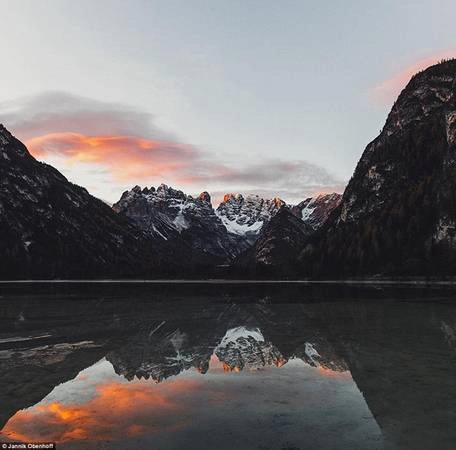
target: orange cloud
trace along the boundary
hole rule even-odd
[[[130,383],[112,381],[97,386],[94,398],[83,404],[65,404],[58,402],[39,404],[31,408],[17,412],[8,422],[1,432],[10,439],[20,441],[37,442],[50,441],[59,443],[75,439],[98,441],[111,439],[118,440],[139,435],[161,432],[173,432],[187,425],[182,417],[186,407],[182,402],[182,396],[200,387],[200,382],[193,380],[173,380],[159,386],[142,380],[136,380]]]
[[[83,163],[100,164],[108,167],[117,180],[125,180],[155,176],[162,176],[189,166],[198,156],[196,151],[190,146],[173,142],[152,140],[130,136],[113,135],[89,136],[79,133],[65,132],[63,133],[52,133],[32,138],[26,141],[27,147],[36,158],[41,159],[51,156],[64,156],[69,164]]]
[[[412,77],[418,72],[432,65],[437,63],[443,59],[448,59],[456,57],[456,49],[449,49],[421,59],[404,68],[372,89],[371,96],[375,103],[382,105],[389,105],[395,100],[401,91]]]

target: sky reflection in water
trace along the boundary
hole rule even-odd
[[[0,302],[0,440],[56,441],[61,449],[235,449],[282,450],[316,448],[330,449],[403,448],[438,449],[453,448],[456,437],[456,350],[456,305],[452,289],[444,292],[391,290],[366,287],[341,289],[269,286],[252,288],[208,286],[189,294],[186,287],[122,287],[114,286],[61,287],[50,295],[31,294],[25,286],[22,292],[4,295]]]

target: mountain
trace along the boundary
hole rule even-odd
[[[414,76],[400,95],[394,105],[379,136],[367,146],[346,189],[336,212],[314,242],[305,247],[300,259],[304,272],[317,276],[336,275],[340,276],[373,274],[396,275],[443,275],[456,273],[456,60],[450,60],[430,67]]]
[[[303,230],[305,239],[314,231],[321,227],[341,199],[339,194],[323,194],[313,198],[309,198],[295,206],[289,208],[281,198],[264,199],[257,195],[226,194],[216,210],[212,207],[210,196],[206,191],[195,197],[162,184],[158,187],[144,188],[137,186],[123,193],[119,201],[112,206],[115,211],[132,219],[148,235],[156,239],[172,243],[180,240],[203,254],[210,265],[227,264],[239,257],[239,261],[248,266],[248,255],[262,265],[279,265],[272,261],[278,252],[268,247],[273,245],[277,249],[283,242],[286,247],[282,253],[297,256],[295,244],[303,245],[304,239],[300,234]],[[273,219],[285,207],[289,213],[284,213],[281,218],[269,225]]]
[[[241,194],[232,194],[230,193],[225,195],[223,200],[217,208],[216,213],[223,223],[228,231],[233,234],[246,237],[250,243],[254,243],[259,235],[264,224],[268,222],[279,210],[286,203],[278,197],[271,199],[264,199],[256,195],[248,195],[245,197]]]
[[[142,272],[145,265],[158,263],[159,257],[151,242],[144,239],[143,234],[130,220],[114,212],[109,206],[92,196],[83,188],[71,183],[59,172],[49,165],[36,161],[21,142],[14,137],[4,127],[0,126],[0,248],[2,257],[0,263],[0,278],[35,278],[117,276],[124,276]]]
[[[314,232],[314,230],[311,226],[294,215],[288,207],[284,206],[279,211],[263,228],[259,237],[255,244],[237,258],[234,264],[234,270],[245,274],[250,273],[256,274],[269,273],[284,276],[295,272],[294,267],[299,253]]]
[[[1,125],[0,135],[0,249],[2,256],[0,263],[0,279],[17,278],[91,278],[117,277],[153,278],[176,275],[183,276],[205,273],[215,263],[207,254],[181,239],[167,240],[158,234],[147,233],[132,220],[91,195],[83,188],[73,184],[52,166],[39,162],[32,157],[24,145]],[[209,203],[201,197],[200,204]]]
[[[241,254],[236,259],[233,266],[233,272],[253,275],[262,274],[286,276],[296,274],[296,261],[302,248],[308,243],[311,238],[326,222],[332,213],[338,206],[341,200],[342,196],[336,192],[331,194],[322,194],[315,197],[310,197],[294,206],[288,206],[282,201],[276,203],[278,208],[273,208],[269,216],[265,216],[265,223],[259,230],[259,235],[253,243],[252,247]]]
[[[126,192],[112,208],[91,195],[83,188],[71,183],[53,167],[35,160],[22,143],[1,126],[0,131],[0,248],[3,257],[0,263],[0,278],[59,278],[144,277],[153,278],[171,275],[207,274],[217,266],[229,263],[254,245],[260,262],[273,261],[265,247],[271,243],[276,246],[276,240],[271,238],[271,230],[278,231],[278,241],[291,241],[286,233],[304,227],[304,222],[294,217],[286,219],[282,225],[278,221],[270,222],[286,204],[280,199],[265,200],[257,196],[227,195],[216,211],[212,207],[210,195],[205,191],[196,198],[162,184],[157,189],[136,187]],[[312,214],[300,213],[314,228],[324,213],[336,200],[326,203],[317,199],[295,206],[296,211],[306,211],[314,208]],[[324,203],[320,209],[314,205]],[[291,236],[298,242],[297,234]],[[256,244],[259,235],[263,239]],[[270,255],[278,254],[274,249]]]
[[[308,224],[315,230],[319,229],[328,219],[331,213],[340,203],[342,195],[338,193],[332,193],[330,194],[322,194],[308,198],[291,208],[292,213]]]
[[[162,184],[156,190],[154,187],[141,189],[138,185],[124,193],[119,201],[113,205],[114,210],[134,220],[144,232],[155,238],[170,242],[180,240],[205,255],[214,264],[226,263],[231,260],[241,251],[248,247],[247,241],[240,236],[229,233],[219,217],[213,209],[210,196],[207,192],[203,192],[197,198]]]

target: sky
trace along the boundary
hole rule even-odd
[[[0,122],[28,146],[35,158],[55,165],[71,181],[86,187],[90,192],[108,202],[116,202],[123,191],[137,185],[150,187],[165,183],[193,195],[207,189],[216,201],[226,192],[256,193],[266,197],[278,196],[292,204],[318,192],[342,192],[367,144],[377,136],[396,97],[414,73],[442,59],[456,56],[456,1],[315,1],[229,0],[128,0],[78,0],[0,0],[2,15],[0,34],[1,81],[0,86]]]

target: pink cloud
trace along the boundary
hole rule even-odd
[[[199,155],[191,146],[173,142],[161,141],[130,136],[112,135],[90,136],[80,133],[63,132],[59,133],[51,133],[28,139],[25,143],[32,155],[39,159],[45,159],[51,156],[57,156],[64,157],[70,165],[80,163],[104,165],[117,180],[131,180],[155,177],[165,177],[179,172],[196,163]]]
[[[448,59],[456,57],[456,49],[449,49],[420,59],[403,68],[391,77],[385,80],[373,88],[371,92],[371,97],[375,103],[382,106],[391,104],[396,98],[412,77],[418,72],[432,65],[437,63],[443,59]]]

